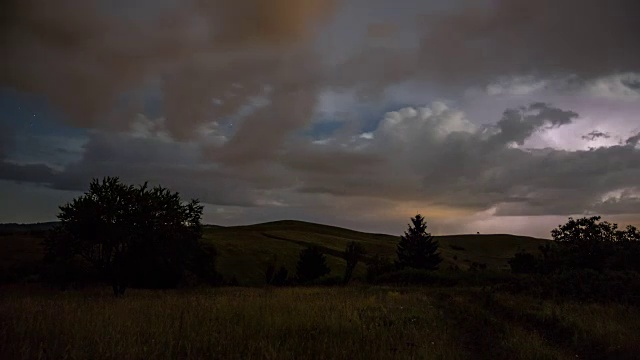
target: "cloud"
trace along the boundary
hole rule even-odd
[[[589,133],[582,136],[581,138],[584,140],[593,141],[600,138],[608,139],[612,136],[608,133],[603,132],[598,130],[594,130]]]
[[[626,140],[626,144],[629,146],[638,146],[636,145],[640,144],[640,133],[630,137]]]
[[[485,4],[468,4],[459,11],[451,11],[449,15],[425,16],[424,21],[425,35],[421,43],[421,63],[426,76],[450,83],[491,80],[500,76],[529,76],[546,77],[552,75],[576,75],[580,78],[593,78],[614,73],[640,70],[640,51],[635,34],[640,33],[640,4],[633,0],[616,0],[603,2],[598,0],[570,0],[559,2],[551,0],[536,1],[520,0],[498,0]]]
[[[171,136],[180,139],[191,139],[202,125],[214,120],[222,121],[238,112],[254,96],[259,95],[266,84],[274,89],[271,111],[260,112],[275,115],[270,122],[274,129],[273,140],[266,141],[265,147],[275,147],[283,135],[308,121],[308,114],[313,105],[315,73],[312,50],[308,42],[320,25],[333,14],[338,2],[331,0],[295,1],[291,0],[189,1],[164,0],[156,2],[137,0],[125,3],[96,0],[83,1],[63,0],[52,3],[43,0],[3,1],[7,19],[3,26],[0,48],[3,56],[0,60],[0,83],[20,91],[44,94],[53,105],[63,110],[76,127],[126,130],[138,114],[144,111],[149,92],[159,91],[165,119],[164,127]],[[231,154],[250,152],[249,157],[255,156],[256,149],[236,149],[238,143],[252,140],[244,128],[238,131],[239,139],[231,141],[227,152]],[[247,127],[262,126],[257,120],[247,120]],[[213,98],[223,99],[221,106],[215,106]],[[283,104],[293,97],[296,101]]]
[[[536,131],[542,128],[546,125],[548,129],[569,124],[579,115],[572,111],[567,111],[552,107],[543,103],[536,103],[528,106],[517,109],[509,109],[504,112],[503,117],[497,122],[497,128],[501,131],[495,137],[500,143],[507,144],[510,142],[514,142],[519,145],[523,145],[525,140],[529,138]]]
[[[595,210],[595,202],[603,194],[620,187],[631,186],[640,174],[640,151],[629,146],[604,147],[590,151],[569,151],[550,148],[531,150],[511,146],[512,142],[521,143],[538,131],[552,131],[557,127],[567,125],[579,117],[577,113],[538,103],[507,110],[501,120],[494,126],[477,126],[467,120],[465,114],[439,102],[429,107],[419,108],[405,108],[388,114],[369,138],[362,138],[337,145],[358,150],[363,154],[375,154],[385,162],[372,165],[361,163],[362,167],[351,173],[333,177],[307,173],[298,174],[300,192],[349,197],[370,197],[402,202],[415,201],[425,207],[441,206],[478,211],[495,208],[497,216],[512,215],[567,215]]]
[[[13,162],[0,159],[0,179],[5,180],[9,180],[19,182],[38,183],[45,184],[53,182],[56,176],[55,171],[48,166],[43,164],[18,164]]]
[[[593,150],[531,149],[513,145],[541,132],[552,132],[580,119],[577,113],[541,103],[507,109],[496,124],[477,125],[470,121],[465,113],[439,101],[423,107],[405,107],[385,114],[376,128],[363,137],[356,128],[351,135],[334,137],[325,144],[314,144],[312,138],[302,134],[282,142],[274,156],[255,162],[239,163],[231,166],[201,150],[208,145],[198,141],[177,141],[158,133],[141,131],[133,134],[93,131],[85,145],[82,160],[68,165],[60,172],[55,172],[43,165],[21,165],[3,162],[0,168],[1,178],[45,184],[54,189],[84,191],[91,178],[114,174],[131,183],[158,183],[180,192],[185,197],[195,197],[217,209],[228,209],[237,221],[248,215],[255,221],[291,217],[355,226],[374,221],[387,225],[420,211],[441,224],[442,231],[451,231],[451,216],[473,223],[479,214],[491,213],[490,217],[527,216],[564,216],[589,213],[610,214],[638,213],[636,179],[640,177],[640,149],[636,148],[633,138],[625,144],[598,148]],[[345,217],[354,217],[349,221],[336,221]]]

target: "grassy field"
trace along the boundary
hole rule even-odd
[[[114,299],[106,288],[60,293],[41,289],[4,287],[0,296],[0,359],[174,359],[178,358],[295,359],[305,358],[368,359],[412,358],[419,359],[558,359],[595,358],[637,359],[640,352],[637,334],[640,330],[640,309],[633,307],[571,303],[552,303],[469,288],[457,289],[370,287],[314,288],[225,288],[182,291],[155,291],[131,290],[125,298]]]
[[[474,287],[473,282],[460,281],[457,287],[389,287],[356,285],[345,287],[262,287],[266,265],[276,254],[278,263],[294,273],[299,251],[310,245],[321,246],[332,269],[332,276],[341,276],[345,265],[340,255],[348,241],[359,241],[370,255],[394,257],[398,236],[364,233],[329,226],[293,221],[281,222],[235,227],[205,227],[204,241],[215,245],[219,252],[217,269],[228,279],[237,278],[240,284],[253,286],[160,291],[130,289],[124,298],[114,298],[109,288],[88,288],[63,292],[24,283],[42,259],[41,235],[26,233],[0,236],[0,274],[4,283],[13,282],[0,288],[0,359],[168,359],[185,358],[288,359],[311,358],[351,359],[577,359],[636,359],[640,357],[640,309],[634,306],[549,301],[496,292],[490,287]],[[482,274],[463,271],[447,272],[452,266],[465,270],[474,262],[488,265],[483,277],[499,273],[507,267],[507,260],[520,250],[536,251],[546,240],[508,235],[461,235],[438,237],[444,261],[441,266],[444,276],[473,278]],[[355,276],[364,275],[366,264],[360,264]]]
[[[227,279],[236,278],[241,285],[255,286],[264,284],[264,271],[268,263],[276,254],[279,266],[285,266],[291,275],[295,273],[296,264],[300,250],[310,245],[320,246],[326,254],[328,263],[332,270],[330,276],[342,276],[346,264],[340,255],[349,241],[359,241],[370,255],[376,254],[395,258],[395,252],[399,237],[390,235],[365,233],[331,226],[297,221],[279,221],[270,223],[245,226],[226,227],[206,226],[204,233],[204,241],[215,245],[219,253],[217,269]],[[474,262],[487,264],[489,270],[508,270],[507,260],[520,250],[535,251],[547,240],[511,235],[454,235],[437,237],[444,260],[441,269],[445,270],[456,266],[464,271]],[[34,268],[42,258],[41,237],[25,233],[14,235],[0,235],[0,273],[14,274],[18,277],[28,276],[29,270]],[[367,266],[361,262],[354,273],[355,277],[362,277]]]

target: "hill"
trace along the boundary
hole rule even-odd
[[[294,272],[299,252],[309,245],[314,245],[322,248],[327,257],[333,276],[341,276],[346,263],[339,256],[349,241],[359,241],[366,250],[369,257],[375,254],[394,258],[399,236],[367,233],[332,226],[306,222],[286,220],[245,226],[235,226],[227,227],[210,225],[205,226],[203,240],[216,246],[219,254],[217,269],[227,278],[236,278],[241,285],[259,285],[264,283],[264,270],[270,260],[276,256],[279,266],[285,266],[292,275]],[[508,268],[507,260],[520,250],[534,251],[547,240],[521,236],[507,235],[452,235],[436,237],[440,244],[440,250],[444,259],[441,269],[447,269],[456,266],[464,270],[474,262],[486,264],[488,269],[499,270]],[[41,243],[44,232],[39,231],[51,224],[8,226],[12,231],[0,237],[0,274],[3,281],[24,277],[38,264],[43,254]],[[359,264],[354,276],[362,276],[365,272],[366,264]]]
[[[271,259],[276,255],[278,263],[288,268],[290,272],[294,272],[299,251],[310,245],[320,246],[327,255],[333,276],[339,276],[344,272],[345,262],[339,256],[349,241],[361,242],[369,255],[377,254],[391,258],[395,256],[396,247],[400,236],[367,233],[321,224],[287,220],[246,226],[220,227],[206,227],[204,239],[217,247],[219,253],[218,268],[227,277],[235,276],[242,284],[260,284],[264,282],[264,270]],[[538,247],[548,240],[522,236],[501,234],[497,235],[453,235],[436,237],[440,244],[440,251],[444,259],[441,269],[447,269],[456,266],[465,270],[474,262],[486,264],[488,269],[497,270],[508,269],[507,260],[520,250],[537,251]],[[356,270],[355,276],[364,275],[366,265],[360,264]]]

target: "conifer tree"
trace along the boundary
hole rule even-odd
[[[431,234],[426,232],[427,226],[425,218],[418,214],[411,219],[412,224],[409,224],[408,230],[404,232],[397,247],[397,254],[398,258],[396,262],[396,266],[403,268],[407,267],[411,268],[431,270],[437,269],[442,259],[440,255],[437,251],[439,246],[438,242],[435,240]]]

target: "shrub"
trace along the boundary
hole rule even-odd
[[[296,273],[297,280],[302,283],[310,282],[319,278],[329,273],[330,269],[326,263],[326,257],[316,245],[305,249],[300,252],[299,259],[297,264]]]

